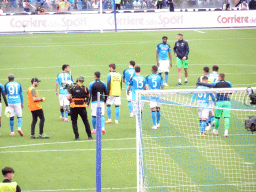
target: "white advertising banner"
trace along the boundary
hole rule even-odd
[[[214,11],[210,12],[176,12],[154,13],[117,13],[117,29],[123,30],[150,29],[164,29],[179,28],[183,29],[192,28],[196,28],[241,27],[256,27],[256,11]],[[85,30],[100,30],[102,24],[103,30],[115,30],[114,21],[114,14],[61,14],[59,15],[32,15],[10,16],[0,16],[0,32],[19,32],[24,31],[31,32],[62,31]]]

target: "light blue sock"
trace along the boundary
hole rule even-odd
[[[165,83],[169,82],[168,81],[169,74],[165,74]]]
[[[108,119],[111,119],[111,106],[107,106],[107,113]]]
[[[150,113],[152,114],[152,118],[154,126],[156,126],[156,113],[157,112],[153,111]]]
[[[105,117],[103,115],[101,118],[101,126],[104,127],[105,127]]]
[[[116,120],[119,120],[120,108],[119,107],[115,107],[115,110]]]
[[[92,120],[93,129],[96,129],[96,117],[94,116],[93,115]]]
[[[206,121],[200,120],[200,126],[201,130],[200,128],[200,132],[202,135],[205,130],[206,125]]]
[[[128,107],[131,114],[133,112],[133,108],[132,103],[131,101],[128,102]]]
[[[14,120],[11,120],[10,118],[10,126],[11,132],[14,132]]]
[[[18,127],[20,127],[21,129],[22,125],[22,118],[20,118],[22,117],[18,118]]]
[[[68,118],[68,112],[65,111],[65,118]]]
[[[159,124],[161,116],[161,115],[160,111],[157,111],[157,124]]]

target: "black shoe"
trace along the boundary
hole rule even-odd
[[[176,85],[179,86],[177,85],[182,85],[182,84],[178,82]]]
[[[188,82],[186,81],[183,83],[186,85],[188,85]]]
[[[31,134],[30,139],[37,139],[38,137],[34,135],[32,135]]]
[[[92,135],[91,137],[88,137],[88,140],[92,140],[93,139]]]
[[[74,139],[75,141],[79,141],[81,139],[79,137]]]

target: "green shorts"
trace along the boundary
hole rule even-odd
[[[184,60],[184,61],[181,59],[177,57],[176,59],[177,61],[177,68],[188,68],[188,60]]]
[[[225,117],[227,118],[231,117],[231,110],[219,109],[215,109],[215,117],[219,117],[219,118],[223,116],[225,119]],[[231,104],[230,101],[223,101],[219,102],[216,102],[216,107],[225,108],[229,109],[231,108]]]

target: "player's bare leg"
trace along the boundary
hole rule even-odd
[[[186,68],[184,68],[185,76],[185,82],[184,82],[186,86],[188,83],[187,79],[188,77],[188,69]]]
[[[175,85],[182,85],[181,82],[181,68],[178,68],[178,83]]]

